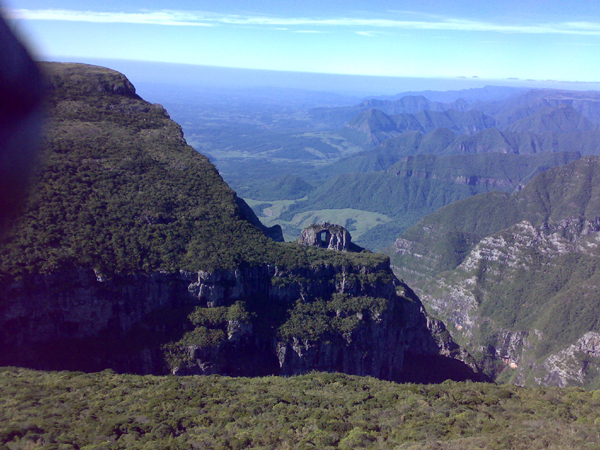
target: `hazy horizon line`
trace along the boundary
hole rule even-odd
[[[329,90],[335,92],[355,93],[360,95],[374,90],[373,95],[389,95],[398,92],[416,90],[457,90],[483,87],[487,85],[496,86],[575,90],[600,90],[600,82],[561,80],[545,80],[523,79],[514,77],[506,78],[480,78],[476,76],[399,76],[290,71],[283,70],[207,65],[188,63],[106,58],[59,56],[48,59],[57,62],[77,62],[100,65],[109,64],[117,66],[112,68],[120,71],[128,76],[132,75],[142,82],[152,82],[194,84],[207,84],[211,86],[220,86],[235,85],[241,87],[292,87],[313,90]],[[148,73],[144,73],[142,66],[162,66],[163,71]],[[248,77],[239,77],[240,72],[245,72]],[[348,86],[340,85],[343,80]],[[319,83],[314,87],[311,82]],[[125,73],[120,67],[130,73]]]

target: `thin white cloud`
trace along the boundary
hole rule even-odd
[[[370,37],[374,37],[378,35],[384,34],[384,32],[378,31],[355,31],[356,34],[363,36]]]
[[[363,29],[367,28],[382,29],[427,30],[460,31],[471,32],[475,31],[520,34],[555,34],[600,36],[600,23],[592,22],[566,22],[527,24],[511,24],[452,18],[432,18],[425,20],[368,19],[343,17],[339,18],[295,18],[253,15],[235,15],[167,10],[157,11],[140,11],[135,13],[84,11],[48,9],[42,10],[17,9],[8,12],[10,17],[32,20],[71,21],[105,23],[122,23],[179,26],[244,25],[282,27],[354,27]]]
[[[443,16],[436,14],[426,13],[418,11],[406,10],[387,10],[388,13],[406,15],[419,16],[424,18],[440,20],[444,20],[447,19]]]
[[[181,26],[213,26],[213,24],[205,22],[200,19],[194,14],[171,11],[142,11],[138,13],[108,12],[65,10],[54,10],[50,9],[42,10],[37,10],[17,9],[17,10],[7,10],[7,16],[14,19],[40,20],[49,21],[66,21],[77,22],[110,23],[145,24],[158,25]]]
[[[291,30],[294,31],[296,33],[316,34],[321,34],[325,33],[324,31],[314,30]]]
[[[590,47],[588,46],[595,47],[600,46],[600,43],[584,42],[573,43],[569,42],[570,43],[559,43],[559,45],[572,47],[573,46],[577,46]]]

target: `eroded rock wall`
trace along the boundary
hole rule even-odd
[[[321,266],[290,269],[268,264],[228,270],[150,274],[130,276],[111,276],[90,270],[81,269],[14,282],[6,291],[0,312],[0,342],[5,350],[0,363],[57,369],[67,359],[69,369],[98,370],[105,368],[137,373],[220,374],[234,375],[301,374],[312,370],[335,371],[397,380],[414,379],[405,366],[405,359],[440,357],[452,360],[465,371],[457,376],[438,368],[422,369],[418,377],[447,378],[478,378],[476,367],[466,352],[460,352],[441,323],[427,316],[418,298],[392,275],[388,261],[371,267]],[[183,349],[187,355],[184,363],[169,367],[164,360],[164,346],[191,328],[185,314],[195,308],[217,308],[243,301],[262,311],[271,308],[291,309],[297,301],[308,303],[329,298],[336,294],[386,299],[386,307],[383,313],[367,317],[358,316],[359,326],[346,334],[330,332],[313,341],[295,335],[284,339],[274,330],[261,330],[256,320],[245,322],[228,321],[225,340],[213,346],[189,345]]]

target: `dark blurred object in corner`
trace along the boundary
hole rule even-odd
[[[9,219],[18,208],[25,195],[35,163],[39,144],[42,124],[42,107],[44,91],[42,76],[39,69],[26,50],[12,32],[4,18],[0,16],[0,236],[4,231]]]

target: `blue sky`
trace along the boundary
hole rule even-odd
[[[8,15],[22,35],[34,44],[38,57],[50,59],[106,58],[304,72],[412,77],[476,77],[501,80],[507,78],[600,82],[600,1],[512,0],[494,1],[472,0],[370,1],[258,1],[124,0],[3,0]]]

